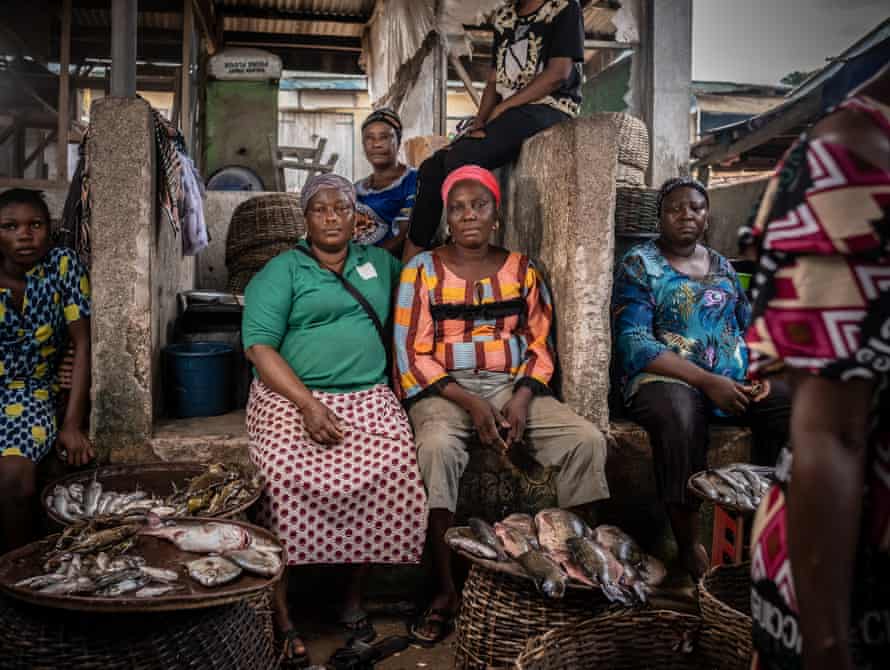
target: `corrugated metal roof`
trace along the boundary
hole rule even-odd
[[[182,26],[182,14],[177,12],[139,12],[137,19],[139,28],[171,30],[180,30]],[[88,9],[75,7],[72,13],[72,21],[75,26],[90,28],[105,28],[110,26],[111,19],[109,10]]]
[[[223,0],[216,3],[227,7],[233,8],[242,7],[254,7],[274,9],[279,11],[306,12],[320,14],[328,14],[353,16],[370,17],[376,0]]]
[[[343,23],[337,22],[271,19],[265,19],[225,16],[223,22],[224,30],[234,32],[248,32],[272,34],[281,34],[346,37],[361,37],[364,25],[360,23]]]

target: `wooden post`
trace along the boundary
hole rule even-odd
[[[445,136],[447,132],[447,90],[448,60],[447,49],[441,35],[437,35],[436,42],[433,48],[432,55],[434,59],[434,80],[433,117],[433,130],[436,135]]]
[[[474,88],[472,80],[458,57],[452,53],[449,53],[449,59],[462,82],[468,94],[471,98],[478,109],[481,104],[481,99],[478,91]]]
[[[72,0],[63,0],[61,21],[59,91],[56,139],[57,143],[56,160],[58,182],[68,182],[68,145],[70,122],[70,76],[69,72],[71,44]]]
[[[186,146],[191,150],[192,140],[192,62],[194,27],[194,12],[192,0],[183,0],[183,41],[180,91],[180,109],[181,127]]]

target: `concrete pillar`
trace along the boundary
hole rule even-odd
[[[95,102],[91,112],[92,136],[88,146],[91,210],[93,307],[92,330],[93,366],[91,432],[102,458],[118,462],[138,460],[152,432],[152,314],[151,257],[157,234],[155,202],[155,154],[150,106],[138,99],[106,98]]]
[[[648,180],[655,188],[668,178],[688,173],[690,137],[689,133],[692,45],[692,0],[639,0],[640,42],[639,53],[635,61],[631,113],[635,113],[636,102],[649,129],[651,147]]]

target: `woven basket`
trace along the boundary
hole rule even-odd
[[[640,187],[645,186],[645,182],[646,176],[644,171],[636,167],[622,163],[618,163],[616,170],[616,185],[620,187]]]
[[[638,169],[644,172],[648,169],[649,159],[649,139],[648,130],[644,122],[633,116],[626,114],[620,114],[618,133],[618,162]]]
[[[273,193],[252,198],[240,204],[233,213],[228,232],[226,243],[226,265],[230,266],[239,262],[239,259],[247,250],[278,242],[287,242],[294,243],[306,230],[298,195],[289,193]]]
[[[658,190],[639,187],[631,188],[619,186],[616,190],[615,223],[615,234],[656,233],[658,220],[657,213]]]
[[[240,670],[244,668],[263,670],[276,667],[277,659],[270,638],[264,634],[263,626],[254,609],[243,601],[233,605],[196,611],[147,614],[101,614],[71,613],[22,604],[0,596],[0,665],[6,670],[23,670],[61,668],[84,670],[170,670],[183,668],[206,668]]]
[[[227,291],[237,294],[243,294],[246,287],[252,278],[260,269],[243,269],[230,272],[227,282]]]
[[[555,630],[530,641],[525,652],[516,661],[516,670],[638,670],[642,668],[656,668],[660,670],[694,670],[700,667],[694,643],[701,621],[699,617],[667,610],[618,610],[604,613],[594,618],[573,626]]]
[[[700,645],[707,667],[722,670],[748,670],[752,653],[752,620],[750,614],[750,562],[741,564],[717,566],[705,574],[699,584],[699,601],[702,614],[702,626]]]
[[[462,592],[463,598],[460,613],[458,617],[454,667],[460,670],[494,670],[502,668],[513,668],[517,657],[524,651],[529,640],[552,630],[579,623],[607,609],[610,605],[599,592],[569,588],[562,599],[554,600],[540,594],[530,580],[503,573],[497,573],[474,564]]]

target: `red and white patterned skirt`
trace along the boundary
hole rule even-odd
[[[313,391],[313,395],[335,413],[344,429],[344,441],[331,447],[319,446],[304,429],[300,411],[289,401],[257,380],[253,381],[247,407],[247,427],[250,444],[250,456],[264,478],[265,488],[260,503],[259,522],[277,534],[284,545],[288,564],[397,563],[419,563],[423,547],[427,521],[426,496],[418,468],[409,419],[391,390],[383,384],[360,392],[336,394]]]

